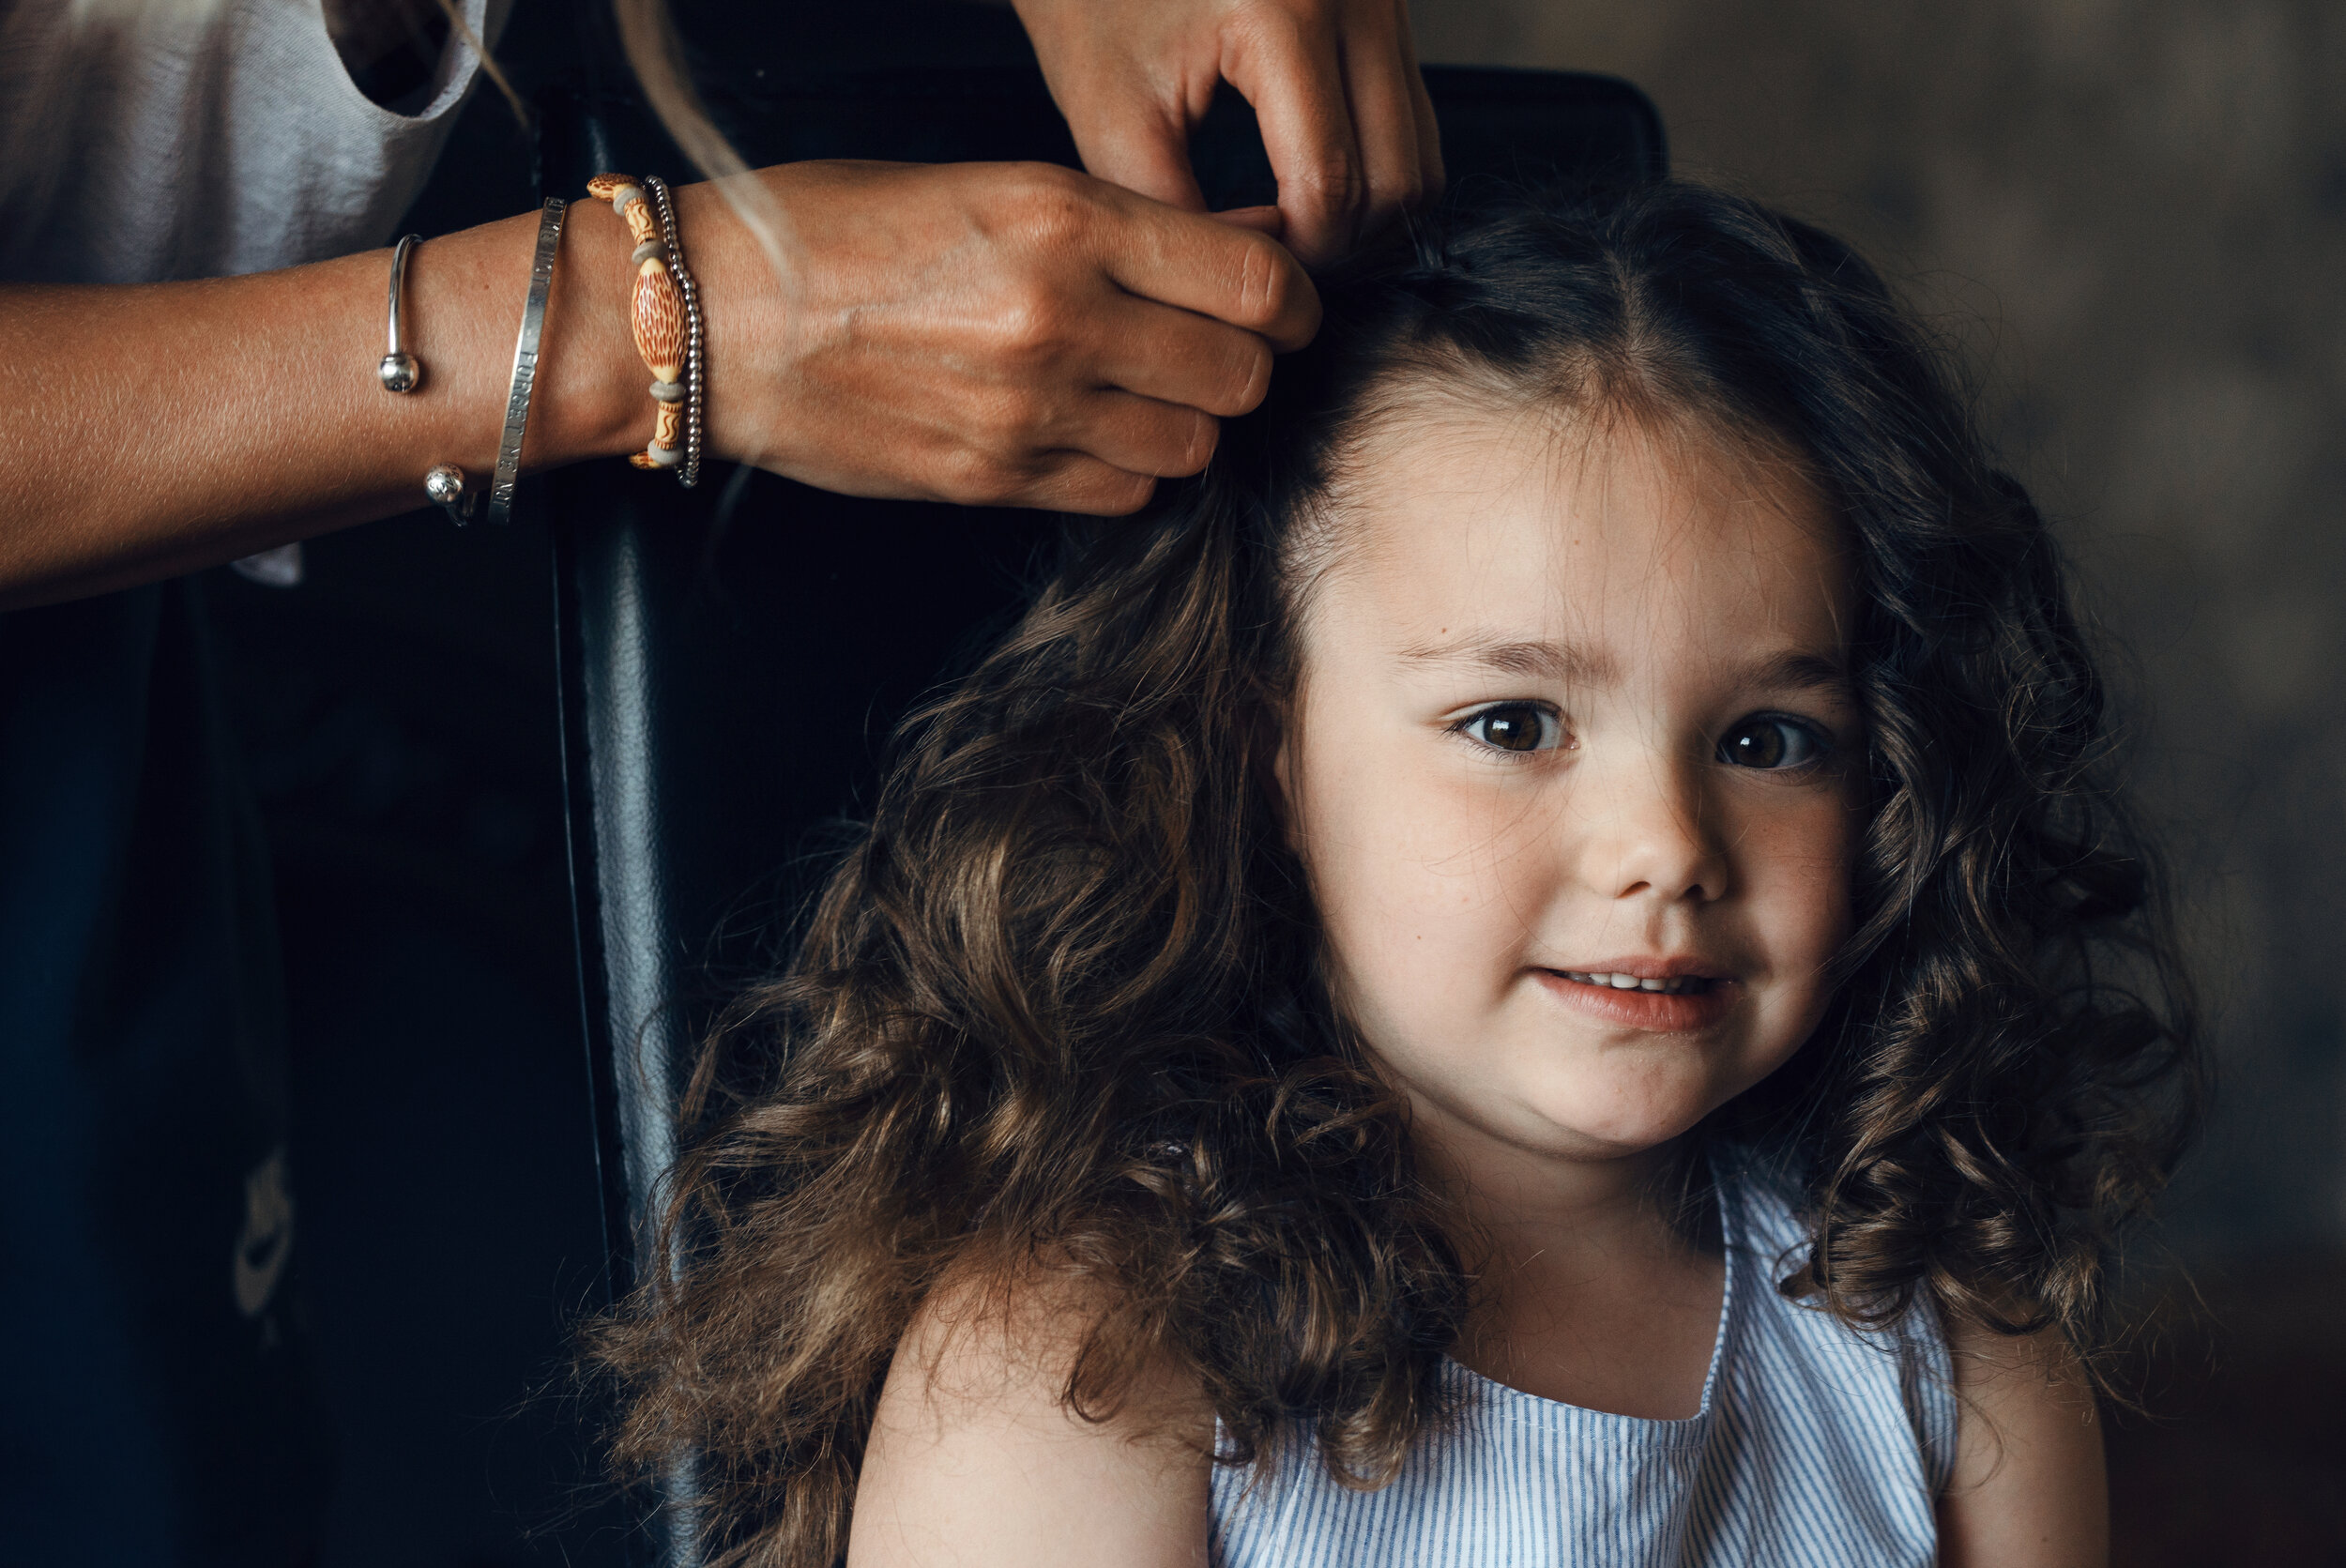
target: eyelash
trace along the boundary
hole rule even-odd
[[[1817,723],[1791,715],[1761,711],[1741,717],[1729,726],[1713,753],[1716,761],[1743,771],[1784,773],[1808,772],[1829,761],[1836,748],[1832,736]],[[1576,748],[1569,733],[1559,734],[1554,744],[1548,744],[1551,729],[1562,731],[1561,713],[1546,704],[1519,700],[1492,703],[1470,712],[1448,726],[1450,731],[1484,752],[1513,759],[1528,758],[1547,751]],[[1782,725],[1805,737],[1812,754],[1799,761],[1775,768],[1750,767],[1729,759],[1728,746],[1738,734],[1768,724]],[[1498,715],[1523,712],[1537,713],[1541,720],[1540,744],[1521,749],[1500,745],[1472,734],[1473,727]]]
[[[1790,774],[1811,772],[1830,762],[1836,747],[1831,735],[1813,722],[1787,714],[1764,711],[1749,714],[1732,723],[1722,736],[1714,754],[1719,762],[1741,770]],[[1796,762],[1771,768],[1747,767],[1731,760],[1727,752],[1731,741],[1740,734],[1769,725],[1777,725],[1804,736],[1810,749],[1810,755]]]
[[[1460,737],[1482,751],[1510,759],[1530,757],[1549,750],[1570,749],[1572,744],[1569,735],[1563,732],[1561,712],[1547,705],[1531,701],[1515,700],[1489,704],[1464,716],[1449,726],[1450,733]],[[1548,741],[1551,727],[1558,732],[1557,744],[1520,749],[1502,746],[1472,735],[1472,727],[1497,715],[1520,712],[1537,713],[1540,717],[1542,726],[1539,739]]]

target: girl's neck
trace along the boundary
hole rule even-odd
[[[1523,1150],[1421,1114],[1412,1131],[1421,1170],[1455,1206],[1459,1247],[1477,1281],[1477,1302],[1453,1354],[1475,1372],[1523,1392],[1584,1408],[1652,1419],[1681,1419],[1697,1411],[1721,1311],[1724,1269],[1721,1241],[1697,1140],[1688,1137],[1617,1158],[1575,1159]]]

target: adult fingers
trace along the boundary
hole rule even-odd
[[[1087,172],[1158,202],[1190,212],[1204,212],[1207,205],[1190,162],[1187,123],[1165,105],[1148,105],[1143,84],[1132,84],[1127,91],[1095,92],[1069,114],[1070,127]]]
[[[1136,510],[1149,501],[1157,484],[1152,477],[1122,470],[1083,452],[1056,453],[1021,490],[998,503],[1099,516],[1121,516]]]
[[[1195,474],[1205,466],[1218,440],[1218,421],[1192,407],[1172,404],[1115,388],[1103,388],[1081,400],[1052,449],[1078,451],[1126,472],[1165,479]]]
[[[1158,477],[1121,468],[1081,447],[1070,445],[1011,454],[990,453],[967,446],[937,457],[907,485],[853,486],[846,493],[937,500],[956,505],[1006,508],[1028,507],[1114,516],[1138,509],[1152,495]]]
[[[1427,200],[1439,195],[1446,184],[1446,172],[1441,154],[1439,123],[1416,53],[1409,9],[1405,2],[1397,9],[1398,40],[1408,68],[1406,72],[1413,108],[1423,194]]]
[[[1197,314],[1149,301],[1126,299],[1104,313],[1098,325],[1097,374],[1105,384],[1164,403],[1191,407],[1217,417],[1236,417],[1259,403],[1268,385],[1272,358],[1269,344],[1259,335]]]
[[[1226,48],[1223,75],[1252,103],[1276,180],[1289,243],[1307,264],[1332,261],[1350,245],[1357,232],[1363,176],[1333,28],[1310,23],[1281,9],[1256,7],[1232,23]]]
[[[1397,6],[1378,5],[1344,38],[1342,46],[1346,78],[1363,181],[1361,202],[1361,231],[1370,233],[1396,220],[1405,209],[1415,206],[1427,191],[1420,119],[1424,88]]]
[[[1217,221],[1263,234],[1274,239],[1283,238],[1285,231],[1285,217],[1275,206],[1259,206],[1239,208],[1230,208],[1208,214]]]
[[[1301,347],[1316,332],[1320,315],[1318,296],[1295,256],[1278,242],[1257,231],[1126,196],[1102,236],[1098,260],[1110,278],[1125,291],[1257,332],[1282,351]]]

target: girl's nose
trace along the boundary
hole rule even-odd
[[[1728,860],[1705,800],[1699,769],[1648,755],[1625,759],[1576,816],[1585,837],[1577,851],[1582,878],[1591,891],[1609,899],[1649,899],[1661,904],[1714,902],[1726,894],[1729,879]],[[1584,775],[1584,785],[1599,783]]]

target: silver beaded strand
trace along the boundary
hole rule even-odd
[[[652,196],[659,218],[663,247],[684,305],[687,326],[687,350],[685,378],[685,457],[677,473],[680,484],[689,490],[698,483],[704,417],[704,320],[695,282],[685,263],[669,188],[660,176],[647,175],[642,183]]]

